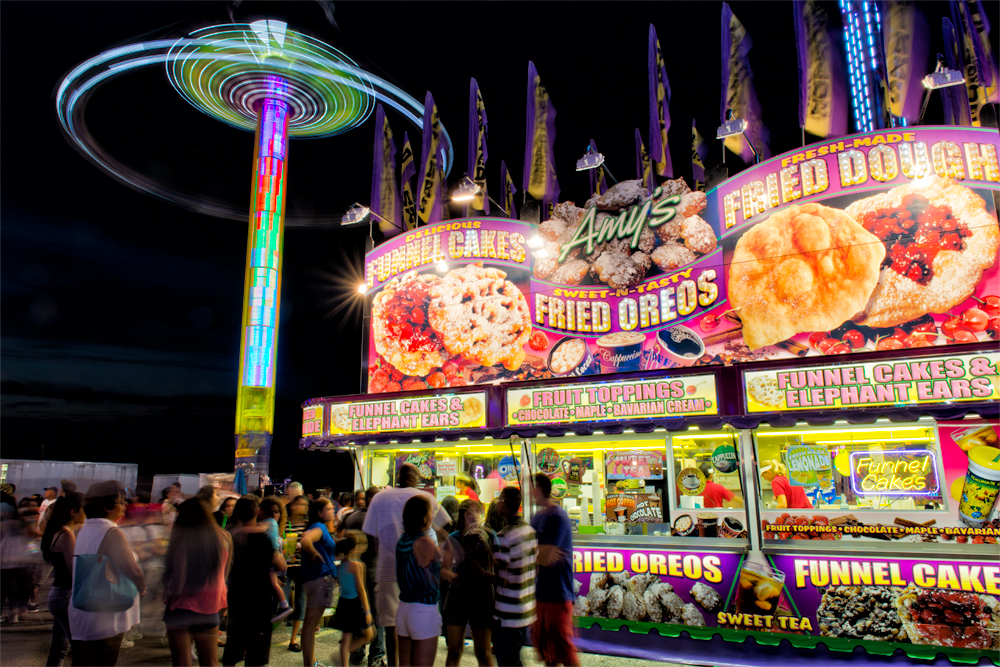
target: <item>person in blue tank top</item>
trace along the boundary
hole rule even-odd
[[[356,530],[346,530],[343,538],[337,544],[337,552],[342,558],[338,573],[338,580],[340,584],[340,596],[335,614],[331,625],[342,632],[342,639],[340,643],[340,653],[341,665],[350,665],[350,654],[371,641],[373,634],[373,621],[370,604],[365,590],[365,565],[359,561],[360,554],[367,550],[368,542],[363,533]]]
[[[334,519],[334,506],[328,498],[321,498],[310,503],[308,518],[308,528],[300,540],[303,562],[301,575],[306,593],[307,607],[301,638],[304,667],[324,667],[315,660],[315,637],[316,629],[325,609],[332,605],[333,584],[337,574],[337,568],[335,564],[336,544],[326,525]]]
[[[399,662],[401,666],[432,667],[436,653],[437,640],[441,632],[441,617],[438,606],[441,576],[448,578],[455,576],[450,572],[451,556],[447,533],[438,529],[438,543],[446,546],[444,553],[427,534],[433,518],[431,498],[421,493],[407,500],[403,512],[403,533],[396,545],[396,573],[400,594],[400,602],[396,617],[396,631],[398,636]]]

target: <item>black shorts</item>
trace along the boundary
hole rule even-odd
[[[331,627],[353,635],[360,635],[365,629],[371,625],[367,620],[359,597],[351,598],[345,598],[341,597],[338,601],[337,607],[331,622]]]
[[[168,629],[173,630],[187,630],[192,633],[199,633],[220,625],[220,617],[218,613],[212,614],[202,614],[187,609],[179,608],[174,609],[167,609],[164,614],[164,622]]]
[[[442,613],[442,623],[447,626],[458,626],[463,628],[468,624],[474,630],[483,630],[492,628],[494,607],[492,590],[485,590],[476,592],[464,590],[459,587],[449,587],[444,603]]]

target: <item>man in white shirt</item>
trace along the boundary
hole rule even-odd
[[[44,493],[44,498],[40,506],[38,514],[38,521],[40,525],[44,517],[49,506],[55,502],[58,496],[59,490],[57,487],[53,486],[45,488]]]
[[[396,579],[396,568],[395,549],[403,530],[402,516],[405,503],[415,495],[426,492],[416,488],[421,476],[415,465],[407,463],[402,466],[397,475],[399,488],[384,489],[374,496],[365,517],[362,531],[379,539],[378,568],[376,575],[376,606],[379,617],[376,624],[385,628],[386,648],[386,660],[391,667],[397,666],[396,614],[399,604],[399,588]],[[431,500],[434,527],[441,528],[452,520],[432,495],[428,494]]]

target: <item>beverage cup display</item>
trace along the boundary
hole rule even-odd
[[[597,373],[598,369],[594,357],[586,340],[572,337],[563,337],[551,349],[547,361],[549,370],[556,376],[577,377]]]
[[[988,519],[1000,491],[1000,449],[987,446],[977,446],[969,451],[969,465],[958,510],[961,522],[969,527],[976,528],[982,527]]]
[[[678,325],[667,329],[660,330],[657,335],[658,345],[668,359],[681,366],[690,366],[705,354],[705,344],[699,335],[688,327]]]
[[[615,508],[615,512],[616,518],[619,523],[625,523],[626,519],[625,513],[626,511],[624,507]]]
[[[739,575],[739,581],[738,594],[736,600],[736,612],[773,616],[777,610],[783,587],[784,573],[769,566],[747,560],[743,565]]]
[[[602,372],[606,374],[620,372],[636,371],[641,369],[643,346],[645,339],[645,334],[630,332],[616,332],[599,337],[596,342],[598,347],[597,354]]]
[[[713,513],[697,513],[697,519],[698,531],[700,537],[718,537],[718,516]]]
[[[738,538],[743,532],[745,530],[742,522],[738,519],[734,517],[725,517],[719,526],[718,531],[719,537],[730,538]]]
[[[686,537],[693,536],[697,528],[695,523],[690,515],[686,514],[678,516],[673,525],[674,531],[677,536]]]

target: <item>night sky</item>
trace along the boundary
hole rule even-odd
[[[141,476],[163,473],[231,471],[247,223],[200,216],[121,185],[85,160],[62,138],[54,111],[54,89],[63,75],[89,56],[175,24],[175,30],[229,22],[225,2],[0,2],[0,82],[3,97],[0,250],[0,376],[3,458],[138,462]],[[720,119],[720,2],[539,2],[449,3],[337,2],[335,29],[315,2],[274,3],[250,0],[235,10],[238,22],[270,16],[332,44],[422,101],[425,90],[431,90],[456,148],[451,185],[461,178],[466,163],[469,77],[477,77],[489,117],[489,188],[498,199],[500,161],[505,159],[520,190],[527,62],[533,60],[558,112],[555,151],[563,199],[587,199],[587,175],[573,169],[592,137],[618,179],[635,178],[634,127],[648,133],[646,34],[651,21],[657,28],[673,93],[670,141],[675,174],[690,178],[689,129],[693,117],[710,145],[709,165],[721,161],[720,143],[712,139]],[[271,459],[272,478],[299,478],[309,486],[350,484],[350,460],[344,455],[297,451],[303,399],[358,392],[361,349],[360,301],[353,289],[360,278],[366,229],[292,228],[286,233],[277,380],[278,402]],[[120,76],[97,91],[86,110],[90,130],[105,148],[137,171],[249,209],[253,135],[222,125],[183,102],[158,67]],[[314,212],[340,216],[354,201],[369,202],[374,118],[357,131],[322,140],[293,140],[289,152],[287,214]],[[798,147],[796,56],[790,2],[733,2],[731,6],[755,41],[750,59],[774,154]],[[940,50],[940,17],[948,14],[947,3],[923,3],[933,38],[932,50]],[[400,148],[404,129],[418,149],[420,138],[392,109],[387,112]],[[926,121],[940,121],[940,106],[934,101]],[[835,3],[821,3],[837,22]],[[743,164],[729,154],[730,173]]]

